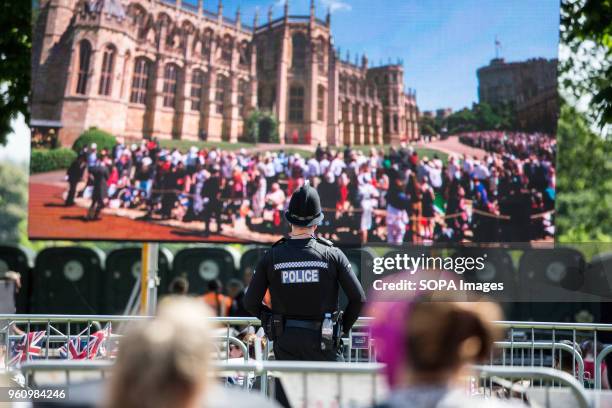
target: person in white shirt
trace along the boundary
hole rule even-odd
[[[488,168],[484,164],[477,160],[474,164],[473,175],[473,177],[477,178],[480,180],[485,180],[490,177],[490,172]]]
[[[473,163],[472,159],[471,159],[465,155],[464,154],[463,161],[463,171],[468,174],[471,174],[473,170]]]
[[[331,172],[333,173],[336,178],[340,177],[346,165],[344,161],[343,154],[339,152],[336,156],[332,161],[330,167]]]
[[[362,213],[361,216],[360,227],[361,243],[367,243],[368,237],[368,233],[372,228],[372,221],[373,211],[380,193],[374,186],[371,181],[371,176],[367,164],[364,164],[360,169],[360,173],[358,177],[358,191]]]
[[[320,176],[321,173],[320,164],[316,159],[314,156],[308,160],[307,165],[306,177],[310,179]]]
[[[320,163],[320,174],[324,174],[327,173],[327,172],[330,167],[331,163],[329,159],[327,154],[326,153]]]
[[[266,201],[273,205],[277,210],[283,210],[285,204],[286,198],[285,194],[278,183],[273,183],[270,192],[266,196]]]

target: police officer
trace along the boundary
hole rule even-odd
[[[291,233],[274,244],[260,261],[244,298],[245,307],[253,315],[260,318],[268,336],[274,341],[274,353],[277,360],[297,360],[342,361],[339,344],[342,332],[348,332],[356,321],[365,301],[364,291],[353,272],[346,256],[328,240],[315,237],[314,233],[323,216],[317,191],[307,182],[292,195],[285,217],[291,225]],[[339,286],[343,289],[349,299],[340,322],[338,310]],[[327,340],[329,331],[325,330],[329,326],[325,316],[331,316],[334,324],[334,340],[331,345]],[[261,303],[269,287],[272,310]]]

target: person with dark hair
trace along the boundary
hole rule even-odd
[[[95,166],[91,167],[89,171],[93,178],[93,184],[92,201],[87,216],[87,220],[99,220],[101,211],[105,206],[105,201],[108,195],[108,180],[110,176],[109,166],[110,162],[109,157],[104,154]]]
[[[387,242],[393,244],[402,244],[408,223],[408,211],[410,211],[411,203],[409,198],[404,191],[405,189],[404,183],[397,172],[395,171],[389,175],[390,180],[389,187],[386,198],[387,202],[387,212],[386,216],[387,234]]]
[[[324,151],[322,147],[320,141],[317,145],[315,152],[315,159],[319,162],[323,159],[324,153]]]
[[[340,190],[336,180],[332,172],[330,171],[324,174],[320,182],[317,187],[317,190],[321,199],[321,204],[324,218],[318,230],[323,234],[330,235],[333,231],[332,221],[336,218],[336,210],[338,202],[340,199]]]
[[[204,302],[214,311],[217,316],[228,316],[230,312],[232,305],[232,298],[223,294],[222,291],[223,285],[219,279],[214,279],[209,281],[207,287],[208,291],[203,297]]]
[[[227,294],[232,300],[232,306],[229,313],[229,316],[244,317],[250,316],[250,313],[246,309],[244,305],[244,298],[246,291],[245,284],[241,280],[235,279],[230,279],[226,285],[227,289]]]
[[[185,277],[181,276],[176,276],[170,283],[168,289],[170,295],[187,295],[189,290],[189,282]]]
[[[422,205],[422,216],[421,225],[423,228],[422,237],[426,239],[433,239],[433,233],[435,210],[434,206],[435,198],[435,194],[432,188],[429,184],[425,182],[421,185]]]
[[[440,407],[455,408],[516,407],[525,405],[481,395],[472,395],[461,385],[470,365],[488,361],[492,352],[494,341],[501,337],[501,330],[492,323],[501,318],[501,310],[498,305],[490,302],[461,302],[442,294],[435,294],[435,302],[422,295],[408,302],[379,302],[372,304],[374,318],[371,328],[373,337],[376,341],[379,361],[385,363],[385,376],[391,391],[385,402],[376,407],[395,408],[425,408]]]
[[[204,209],[203,213],[204,227],[204,236],[208,236],[210,233],[210,222],[211,218],[215,218],[218,233],[222,230],[221,221],[221,217],[222,203],[220,199],[222,186],[221,180],[219,174],[220,170],[218,166],[213,166],[211,173],[209,178],[205,180],[201,193],[204,200]]]
[[[78,183],[83,179],[83,176],[87,167],[87,158],[85,154],[81,154],[72,162],[67,171],[67,180],[69,184],[69,188],[65,202],[65,206],[73,206],[75,202],[74,201],[76,195]]]
[[[601,342],[594,343],[592,340],[585,340],[580,346],[584,362],[584,371],[585,379],[592,381],[595,379],[595,362],[596,356],[600,353],[603,348]],[[611,389],[608,374],[608,368],[606,362],[602,361],[600,368],[601,383],[602,389],[607,390]]]
[[[291,225],[291,235],[276,242],[257,264],[256,271],[244,298],[245,307],[252,315],[260,318],[268,338],[274,342],[274,356],[278,360],[342,361],[342,333],[348,333],[358,317],[365,299],[365,294],[345,255],[328,240],[315,237],[315,230],[324,217],[319,196],[316,190],[306,181],[304,185],[295,191],[291,198],[285,217]],[[339,312],[339,290],[341,286],[349,300],[344,312]],[[261,303],[269,288],[272,310]]]
[[[568,340],[561,340],[560,343],[567,345],[573,348],[574,353],[569,352],[565,351],[561,351],[554,353],[554,368],[565,372],[577,378],[578,378],[578,368],[576,356],[581,356],[581,350],[578,344]]]

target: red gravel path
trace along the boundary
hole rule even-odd
[[[62,198],[65,188],[55,183],[37,182],[45,179],[54,178],[50,174],[34,176],[30,182],[29,205],[29,216],[28,229],[30,238],[39,239],[86,240],[109,240],[166,241],[185,241],[196,242],[204,240],[197,232],[184,230],[178,228],[165,226],[149,222],[139,221],[111,215],[104,215],[100,221],[86,221],[84,217],[87,209],[79,207],[64,207]],[[235,240],[229,237],[212,234],[205,239],[209,241],[226,242]]]

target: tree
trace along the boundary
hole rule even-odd
[[[449,134],[454,134],[462,132],[479,130],[476,124],[476,117],[474,113],[469,108],[465,108],[461,110],[456,112],[455,112],[447,118],[447,128]]]
[[[612,240],[612,179],[610,175],[612,171],[612,140],[603,138],[592,132],[585,117],[563,102],[558,125],[558,136],[559,150],[557,156],[557,163],[559,170],[557,181],[558,196],[556,205],[557,211],[556,223],[558,240],[564,242],[575,242],[601,240],[608,241]]]
[[[245,128],[243,137],[245,142],[256,143],[259,139],[259,122],[261,114],[259,110],[255,110],[250,113],[245,122]]]
[[[429,116],[421,116],[419,119],[419,127],[421,134],[428,136],[433,136],[437,134],[438,133],[436,129],[436,121],[433,117]]]
[[[474,104],[472,110],[475,116],[476,125],[479,130],[496,130],[501,128],[501,118],[497,115],[492,106],[487,103],[482,103],[478,104]]]
[[[110,133],[96,127],[91,127],[80,135],[73,144],[72,149],[79,154],[83,149],[91,146],[91,144],[96,143],[98,151],[106,150],[110,152],[117,143],[116,138]]]
[[[8,163],[0,164],[0,242],[10,242],[12,243],[20,241],[20,223],[26,218],[27,204],[27,180],[25,172],[14,165]]]
[[[266,143],[279,143],[278,126],[278,121],[272,113],[258,110],[254,110],[247,118],[245,125],[245,129],[243,138],[245,142],[253,143],[257,143],[261,142]]]
[[[28,97],[30,90],[30,60],[32,23],[31,25],[32,9],[31,2],[26,0],[18,1],[4,1],[0,3],[0,141],[0,145],[6,144],[8,134],[13,133],[12,122],[20,112],[24,115],[28,124],[29,120]]]
[[[563,0],[561,10],[561,44],[569,49],[569,56],[560,65],[561,82],[565,90],[577,99],[590,96],[589,109],[587,113],[587,117],[603,129],[606,124],[612,124],[612,0]]]
[[[260,118],[259,123],[259,141],[266,143],[278,143],[280,142],[278,130],[278,121],[275,116],[271,113],[267,112],[263,112]]]
[[[612,138],[607,138],[593,131],[595,123],[601,130],[612,123],[612,22],[612,2],[597,0],[563,0],[561,14],[561,45],[569,51],[566,58],[560,61],[560,83],[565,95],[573,96],[574,103],[586,97],[589,101],[589,109],[583,114],[562,100],[558,126],[557,183],[556,217],[557,239],[561,242],[612,241]]]

